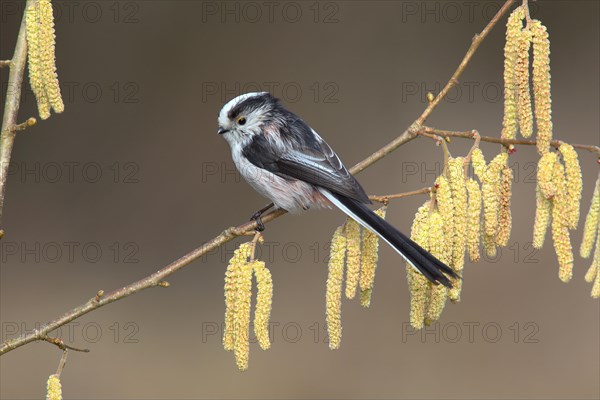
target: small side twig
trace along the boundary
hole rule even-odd
[[[389,200],[398,199],[421,194],[426,194],[430,193],[432,189],[429,187],[425,187],[420,189],[412,191],[401,193],[386,195],[373,195],[369,196],[370,200],[384,204],[388,204]]]
[[[262,243],[263,241],[263,236],[261,232],[260,231],[256,231],[254,236],[252,240],[252,251],[250,259],[250,263],[251,262],[255,261],[255,252],[257,244],[258,243]]]
[[[74,347],[71,346],[64,343],[64,341],[58,338],[53,338],[46,335],[40,336],[40,340],[42,340],[52,344],[56,346],[60,349],[64,351],[69,350],[71,350],[79,352],[90,352],[90,350],[88,349],[82,349]]]
[[[2,68],[9,67],[11,64],[11,60],[0,60],[0,68]]]
[[[32,117],[30,117],[25,121],[21,123],[16,125],[12,128],[14,133],[15,132],[18,131],[22,131],[28,128],[29,127],[34,126],[37,122],[36,118]]]
[[[59,362],[56,373],[57,376],[60,377],[66,363],[68,355],[68,351],[69,350],[65,349]]]
[[[465,158],[464,163],[465,176],[467,176],[467,174],[468,168],[472,158],[473,153],[478,147],[479,149],[479,145],[481,138],[477,130],[472,130],[473,138],[474,138],[474,142],[470,150]]]
[[[531,18],[530,11],[528,3],[528,0],[523,0],[522,2],[522,6],[525,12],[525,16],[527,24],[528,25],[530,24],[532,20]]]

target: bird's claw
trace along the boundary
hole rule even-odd
[[[256,230],[258,232],[262,232],[265,230],[265,226],[261,219],[262,215],[262,212],[256,212],[256,213],[252,215],[251,220],[253,220],[255,221],[257,225]]]

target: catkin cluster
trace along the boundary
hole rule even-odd
[[[356,290],[360,289],[360,302],[363,307],[369,307],[370,303],[378,257],[379,240],[376,234],[366,230],[361,233],[361,227],[349,217],[344,225],[337,228],[332,238],[328,268],[329,272],[326,288],[326,320],[329,339],[329,348],[338,349],[341,343],[342,326],[341,321],[341,306],[344,276],[344,270],[346,270],[346,281],[345,294],[348,299],[353,299],[356,295]],[[374,212],[381,218],[385,218],[386,205]]]
[[[559,148],[559,153],[551,152],[544,153],[538,163],[536,197],[536,211],[533,236],[533,247],[542,248],[548,226],[551,225],[552,237],[559,265],[559,278],[566,283],[572,278],[573,260],[573,253],[569,231],[576,228],[578,223],[582,188],[582,179],[577,154],[571,145],[562,142]]]
[[[479,260],[479,233],[481,205],[481,192],[477,183],[471,179],[467,180],[465,173],[465,159],[461,157],[449,158],[445,173],[436,178],[434,195],[419,208],[414,219],[411,232],[411,238],[437,258],[449,266],[461,276],[465,260],[465,251],[468,250],[472,260]],[[407,278],[411,296],[410,317],[411,324],[416,330],[439,319],[448,298],[454,302],[460,301],[461,279],[452,279],[452,287],[449,291],[445,286],[432,284],[409,264],[407,264]]]
[[[504,108],[503,127],[501,135],[503,139],[515,139],[517,131],[521,132],[522,136],[528,138],[533,134],[533,120],[534,110],[537,129],[537,144],[538,152],[542,155],[548,152],[552,138],[551,97],[550,88],[551,82],[549,56],[550,52],[550,44],[546,27],[538,20],[531,20],[523,27],[523,21],[526,15],[526,5],[515,8],[508,19],[506,33],[506,41],[504,51]],[[533,48],[532,73],[530,77],[530,48]],[[530,78],[533,83],[533,108],[530,83]]]
[[[26,34],[28,46],[28,63],[30,84],[37,101],[38,109],[41,118],[45,120],[50,117],[51,108],[57,113],[62,113],[64,109],[64,104],[62,99],[56,71],[55,58],[55,35],[52,5],[50,0],[32,1],[26,10]]]
[[[228,351],[233,350],[238,368],[243,371],[248,368],[249,352],[249,335],[252,289],[252,276],[254,273],[257,283],[257,294],[254,321],[254,332],[262,349],[266,351],[270,346],[268,327],[271,309],[273,287],[271,274],[262,261],[249,261],[256,243],[248,242],[240,245],[229,262],[225,276],[225,301],[226,305],[224,334],[223,339],[224,348]]]
[[[594,298],[600,298],[600,176],[597,180],[590,207],[585,222],[583,240],[580,249],[580,255],[584,258],[589,258],[593,249],[595,248],[592,263],[585,276],[585,280],[590,283],[593,283],[591,295]]]
[[[55,374],[51,375],[47,381],[47,385],[46,400],[62,400],[62,389],[59,375]]]

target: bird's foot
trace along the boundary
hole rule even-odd
[[[262,221],[262,212],[259,211],[252,215],[251,220],[253,220],[255,221],[257,225],[256,230],[258,232],[263,232],[265,229],[264,223]]]

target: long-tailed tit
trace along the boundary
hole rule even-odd
[[[455,272],[383,219],[378,216],[365,205],[371,203],[363,188],[342,163],[337,155],[323,139],[300,118],[285,108],[279,101],[267,92],[256,92],[238,96],[224,105],[220,112],[218,133],[224,137],[231,147],[233,161],[241,174],[256,191],[268,198],[278,207],[293,213],[312,208],[330,208],[332,204],[367,229],[377,234],[404,258],[414,268],[431,281],[451,287],[450,277],[458,278]],[[252,216],[261,226],[260,216],[269,206]]]

